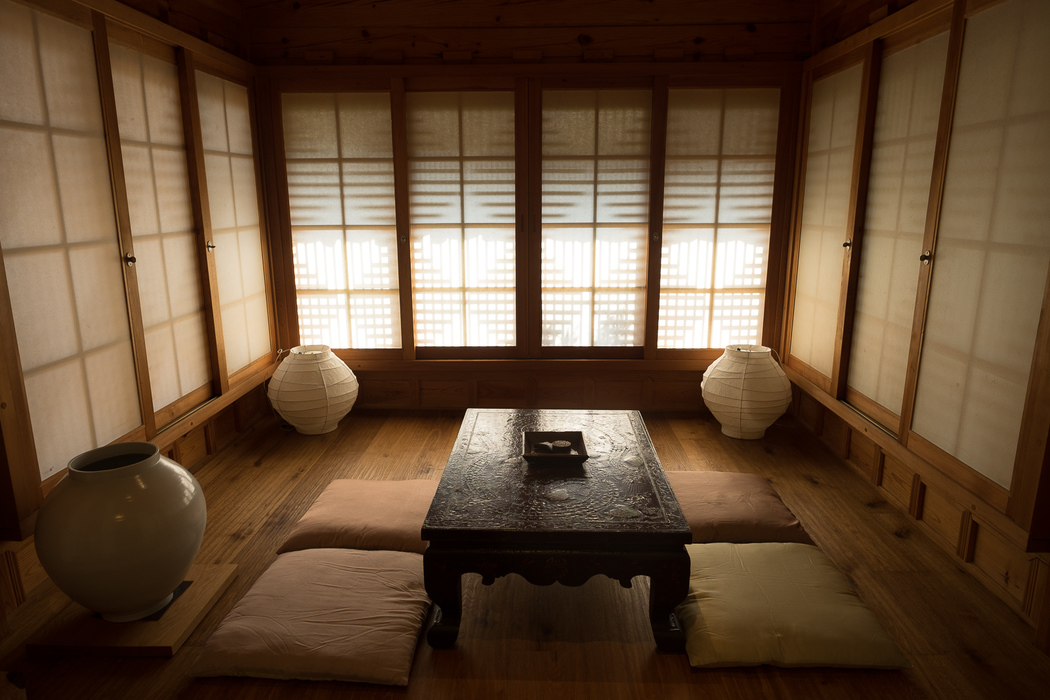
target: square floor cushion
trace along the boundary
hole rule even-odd
[[[437,480],[409,480],[393,481],[371,480],[334,480],[329,484],[294,527],[291,533],[279,548],[279,553],[314,548],[343,548],[402,551],[422,553],[428,545],[419,534],[438,485]]]
[[[872,612],[858,596],[850,582],[816,546],[797,543],[714,543],[687,545],[691,561],[690,594],[676,611],[687,637],[686,648],[690,663],[693,667],[718,667],[768,665],[787,667],[847,667],[885,669],[909,666],[906,659]]]
[[[694,543],[713,542],[797,542],[812,544],[812,540],[772,486],[762,477],[756,474],[702,471],[667,471],[666,475],[692,531]]]
[[[423,586],[422,555],[416,553],[335,549],[311,549],[280,555],[229,613],[204,646],[189,673],[193,676],[248,676],[261,678],[352,681],[391,685],[407,685],[418,638],[431,605]]]

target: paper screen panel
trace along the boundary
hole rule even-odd
[[[0,120],[42,126],[45,122],[45,108],[40,98],[42,90],[33,25],[36,14],[27,7],[6,1],[0,3],[0,36],[4,37],[0,44],[0,84],[6,87],[0,91]]]
[[[87,29],[9,2],[0,0],[0,51],[4,58],[0,83],[0,179],[4,194],[0,199],[0,239],[41,478],[57,473],[75,455],[113,441],[142,425],[124,292],[121,255],[118,247],[91,34]]]
[[[730,344],[760,344],[779,109],[779,91],[774,89],[676,89],[669,92],[668,143],[665,171],[664,215],[661,260],[661,287],[657,345],[662,348],[690,348],[723,347]]]
[[[24,247],[60,244],[65,241],[49,136],[45,129],[24,129],[18,124],[0,122],[0,189],[4,194],[0,199],[0,218],[4,223],[1,234],[5,250]],[[6,94],[8,90],[0,90],[0,94]],[[10,87],[17,84],[2,83]]]
[[[254,158],[252,148],[248,90],[243,86],[197,70],[198,101],[205,151],[205,163],[216,273],[219,284],[220,311],[228,374],[233,374],[272,352],[267,294],[265,284],[266,270],[259,216]]]
[[[398,292],[391,114],[388,93],[320,94],[283,94],[282,104],[293,245],[293,262],[298,308],[300,343],[342,348],[400,348],[400,318]]]
[[[651,95],[649,91],[544,91],[542,124],[541,343],[546,346],[638,346],[644,344],[644,306],[647,245]],[[571,308],[577,299],[582,306]]]
[[[842,276],[843,254],[847,222],[861,84],[861,66],[857,65],[814,82],[812,89],[802,215],[792,323],[790,354],[828,377],[832,374]]]
[[[1006,489],[1010,485],[1050,258],[1050,197],[1050,64],[1050,4],[1027,0],[1011,0],[968,19],[947,166],[941,218],[933,264],[929,308],[920,365],[912,430]]]
[[[898,416],[902,408],[917,283],[924,231],[948,41],[946,32],[884,58],[882,65],[874,132],[866,216],[860,266],[848,386]],[[899,426],[888,425],[895,432]]]
[[[139,289],[154,410],[160,410],[210,381],[210,371],[200,371],[210,366],[206,337],[197,332],[175,344],[175,327],[197,328],[205,323],[198,256],[192,224],[189,182],[181,131],[174,128],[181,110],[178,75],[175,65],[117,44],[111,44],[110,51],[117,111],[135,251],[141,283]]]
[[[515,135],[514,94],[509,92],[447,92],[407,94],[409,197],[416,345],[450,347],[481,346],[512,346],[515,342]]]

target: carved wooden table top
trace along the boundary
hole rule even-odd
[[[461,429],[422,530],[423,538],[435,544],[454,540],[457,544],[548,545],[584,547],[680,546],[691,541],[690,530],[660,464],[639,411],[620,410],[494,409],[467,409]],[[523,431],[582,431],[588,457],[581,465],[553,466],[530,464],[522,458]]]

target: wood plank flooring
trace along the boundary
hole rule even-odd
[[[513,575],[485,588],[475,576],[464,577],[464,620],[456,648],[434,651],[421,639],[407,689],[352,684],[246,679],[192,679],[185,675],[210,633],[274,558],[278,545],[325,486],[334,478],[392,479],[439,478],[459,428],[462,413],[355,411],[330,435],[305,437],[283,429],[271,418],[260,422],[196,472],[208,500],[209,522],[198,563],[236,563],[238,578],[172,659],[26,658],[24,645],[67,601],[41,572],[29,545],[18,553],[27,586],[27,602],[9,615],[7,633],[0,641],[0,669],[23,674],[29,698],[134,700],[270,698],[318,699],[449,698],[635,699],[812,698],[1043,698],[1050,687],[1050,659],[1033,645],[1034,631],[881,498],[875,490],[788,416],[783,418],[759,441],[740,441],[721,436],[718,424],[706,414],[645,414],[646,423],[665,469],[719,470],[761,473],[773,484],[822,549],[855,582],[862,597],[907,654],[913,668],[902,671],[754,668],[691,670],[684,655],[657,653],[647,624],[645,579],[626,590],[610,579],[594,578],[582,587],[534,587]]]

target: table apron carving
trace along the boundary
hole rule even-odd
[[[613,552],[584,550],[500,549],[446,547],[431,545],[424,554],[424,574],[427,593],[440,611],[426,638],[432,647],[449,648],[456,642],[461,615],[461,576],[468,573],[481,574],[483,585],[490,585],[498,578],[511,574],[518,574],[534,585],[550,585],[556,582],[569,586],[580,586],[594,576],[603,575],[618,581],[623,587],[630,587],[635,576],[647,576],[650,580],[649,617],[657,647],[662,651],[676,652],[684,650],[684,636],[674,615],[675,608],[687,596],[690,561],[684,548],[665,552],[642,551]]]
[[[430,544],[424,555],[425,586],[439,613],[426,638],[433,647],[448,647],[456,643],[462,611],[462,574],[478,573],[485,585],[514,572],[535,585],[563,584],[578,587],[597,574],[615,579],[628,588],[636,575],[650,578],[649,618],[659,650],[683,651],[685,638],[674,617],[674,608],[687,596],[690,564],[686,548],[692,534],[660,464],[639,411],[620,410],[504,409],[468,409],[420,534]],[[524,457],[526,435],[578,434],[587,454],[582,463],[570,466],[532,465]]]

